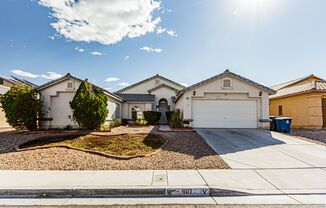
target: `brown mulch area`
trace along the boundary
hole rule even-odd
[[[229,167],[200,137],[196,132],[157,132],[153,126],[148,127],[136,128],[120,127],[113,129],[109,134],[126,133],[145,133],[154,132],[167,138],[168,142],[162,149],[155,154],[144,158],[136,158],[128,160],[121,160],[113,159],[80,151],[62,148],[39,149],[20,152],[15,152],[14,147],[21,144],[39,137],[50,134],[65,134],[68,132],[57,132],[51,133],[47,132],[37,133],[25,133],[13,131],[11,132],[0,132],[0,169],[23,170],[114,170],[159,169],[225,169]]]
[[[296,137],[302,139],[312,142],[317,143],[322,145],[326,145],[326,130],[317,130],[299,129],[292,129],[291,131],[291,135]]]

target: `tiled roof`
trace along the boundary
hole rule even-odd
[[[155,95],[147,94],[129,94],[115,93],[115,94],[123,99],[123,101],[130,102],[155,102]]]
[[[274,99],[288,96],[300,94],[315,91],[326,91],[326,81],[311,81],[311,82],[300,84],[302,85],[296,85],[288,87],[278,90],[277,94],[270,96],[270,99]]]
[[[312,78],[316,78],[323,81],[326,81],[322,79],[321,78],[316,76],[313,74],[300,78],[294,80],[279,84],[272,86],[271,88],[275,90],[279,90],[283,88],[287,87],[291,85],[293,85],[307,79]]]
[[[10,90],[10,88],[5,86],[0,85],[0,95],[2,95],[6,93],[6,92]]]

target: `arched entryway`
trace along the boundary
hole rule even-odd
[[[159,100],[158,107],[158,112],[161,112],[161,115],[159,123],[162,124],[164,124],[168,122],[166,116],[166,112],[169,111],[169,107],[167,99],[163,98]]]

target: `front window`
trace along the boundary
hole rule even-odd
[[[73,83],[72,82],[68,82],[67,85],[68,90],[69,89],[73,89]]]
[[[120,104],[116,104],[115,118],[118,119],[120,118]]]
[[[280,106],[278,106],[278,112],[279,116],[282,116],[283,114],[283,108],[280,104]]]
[[[142,108],[138,106],[134,106],[132,109],[132,118],[133,120],[142,119],[143,112],[142,114]]]

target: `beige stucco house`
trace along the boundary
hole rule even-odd
[[[167,123],[166,112],[178,109],[182,111],[184,120],[190,122],[190,126],[198,128],[265,128],[269,126],[269,96],[276,92],[269,88],[226,70],[225,72],[193,85],[187,88],[176,82],[159,75],[154,76],[139,82],[113,93],[103,90],[108,97],[108,108],[109,112],[107,120],[120,119],[138,119],[143,118],[143,111],[158,111],[162,113],[160,123]],[[69,106],[69,101],[71,101],[82,80],[68,74],[63,77],[40,86],[39,88],[44,105],[41,126],[44,128],[65,128],[67,125],[76,126],[71,120],[72,112]]]
[[[304,77],[291,81],[273,86],[272,88],[276,90],[277,94],[270,96],[270,115],[290,117],[293,119],[292,124],[292,128],[298,128],[319,129],[326,128],[326,80],[321,78],[314,75],[311,75]]]

